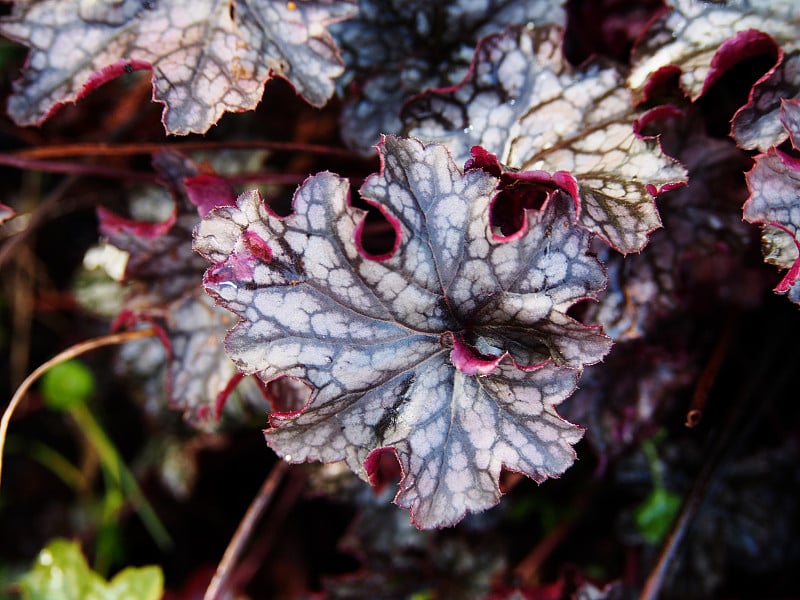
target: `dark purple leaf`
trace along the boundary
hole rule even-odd
[[[644,344],[640,340],[617,344],[602,364],[588,368],[585,372],[579,388],[562,406],[562,411],[568,419],[586,425],[586,439],[593,448],[598,458],[598,471],[602,471],[619,456],[645,438],[651,437],[662,422],[662,416],[672,408],[676,397],[695,381],[696,366],[687,352],[656,344]]]
[[[568,20],[565,43],[565,54],[572,64],[581,64],[586,60],[598,55],[610,58],[622,63],[627,63],[633,45],[656,15],[665,10],[663,0],[597,0],[590,2],[579,0],[565,1]]]

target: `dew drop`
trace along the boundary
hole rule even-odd
[[[512,98],[508,102],[509,106],[514,106],[516,104],[516,100]]]
[[[291,462],[292,460],[292,455],[288,454],[284,456],[284,460],[287,462]]]
[[[231,287],[235,289],[238,289],[236,284],[234,282],[228,281],[220,281],[219,284],[220,287]]]
[[[468,134],[472,132],[473,130],[473,125],[469,125],[468,127],[464,128],[463,132],[464,134]]]

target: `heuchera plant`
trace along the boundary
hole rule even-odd
[[[349,180],[327,171],[309,176],[294,192],[291,214],[282,215],[254,189],[237,196],[227,181],[176,153],[155,155],[154,170],[175,196],[175,208],[165,222],[143,223],[99,210],[101,235],[130,256],[124,280],[130,286],[117,326],[155,325],[168,352],[168,399],[196,424],[214,421],[235,385],[258,399],[273,381],[296,391],[273,406],[266,442],[286,462],[342,461],[363,480],[377,484],[387,455],[400,465],[401,477],[395,500],[421,529],[444,527],[498,503],[503,468],[542,482],[569,469],[586,424],[601,430],[589,436],[602,465],[623,453],[672,394],[695,380],[691,350],[658,333],[656,325],[690,313],[696,281],[717,288],[703,299],[726,308],[752,305],[762,283],[744,267],[756,225],[760,225],[766,261],[788,271],[774,290],[800,305],[800,4],[794,0],[666,0],[624,30],[633,49],[626,65],[619,52],[572,63],[568,58],[569,18],[581,3],[504,0],[378,2],[372,0],[199,0],[20,0],[0,22],[0,33],[31,48],[7,108],[17,125],[41,124],[63,103],[72,102],[114,77],[137,70],[151,70],[154,100],[164,105],[163,124],[169,134],[205,133],[226,113],[254,109],[271,77],[286,78],[301,98],[317,108],[341,96],[340,135],[354,159],[377,148],[380,165],[352,198]],[[767,55],[770,64],[733,103],[729,133],[711,133],[704,103],[735,65]],[[389,243],[387,251],[370,251],[365,208],[381,215]],[[584,367],[603,362],[614,341],[618,347],[569,402],[568,422],[556,408],[576,390]],[[14,218],[14,210],[0,203],[0,224]]]
[[[800,184],[800,160],[787,152],[772,148],[767,152],[757,157],[753,169],[747,173],[747,181],[752,194],[744,205],[744,217],[748,222],[765,224],[764,236],[765,260],[789,271],[774,290],[786,294],[791,301],[800,304],[800,256]],[[791,100],[784,102],[781,112],[781,120],[786,128],[793,147],[797,148],[800,141],[800,103]]]
[[[287,2],[279,0],[240,1],[231,2],[170,0],[77,1],[51,0],[15,3],[13,15],[0,23],[0,33],[31,47],[28,64],[9,101],[8,112],[19,124],[39,124],[64,102],[74,101],[104,82],[137,69],[153,70],[154,99],[165,104],[164,125],[168,133],[206,132],[225,112],[253,109],[262,96],[266,80],[276,74],[288,78],[303,97],[315,106],[323,106],[334,92],[332,79],[343,73],[337,47],[325,28],[332,23],[353,16],[357,10],[352,0]]]
[[[458,160],[465,160],[472,146],[479,145],[496,156],[505,168],[532,172],[534,177],[570,191],[579,207],[579,220],[622,253],[638,251],[646,244],[648,234],[660,225],[652,196],[680,184],[686,172],[661,152],[656,141],[638,136],[636,118],[647,118],[633,108],[621,74],[616,68],[595,63],[576,69],[568,64],[562,53],[563,28],[552,26],[540,28],[516,28],[481,40],[468,75],[457,88],[426,92],[404,106],[403,118],[411,135],[444,142]]]
[[[235,203],[235,195],[226,181],[212,174],[200,173],[198,166],[179,154],[165,152],[154,156],[154,167],[175,198],[172,213],[164,222],[152,222],[122,218],[104,209],[99,209],[100,231],[107,242],[128,255],[123,280],[128,286],[115,327],[130,327],[146,324],[156,327],[167,356],[165,380],[168,405],[183,411],[187,419],[198,426],[218,420],[227,398],[243,377],[225,355],[221,342],[233,319],[229,313],[214,305],[203,292],[198,282],[206,263],[191,250],[191,230],[198,218],[215,206]],[[147,372],[148,353],[140,351],[127,364],[127,371],[141,375]],[[239,387],[239,394],[256,398],[262,397],[258,387],[249,382]],[[139,342],[146,345],[153,340]]]
[[[241,371],[258,374],[265,382],[281,376],[298,377],[314,386],[305,408],[297,414],[273,414],[267,443],[290,461],[343,459],[366,480],[373,474],[380,451],[395,452],[403,472],[396,503],[411,509],[413,521],[423,528],[454,524],[468,511],[482,510],[498,502],[501,465],[539,480],[562,473],[575,459],[571,445],[581,437],[580,429],[560,419],[553,407],[572,392],[582,366],[601,360],[611,344],[599,329],[583,326],[565,314],[574,302],[597,295],[605,283],[601,265],[587,254],[589,234],[575,223],[575,202],[560,190],[552,192],[539,212],[528,212],[522,230],[506,238],[493,232],[488,212],[499,179],[478,168],[461,173],[444,147],[388,136],[380,146],[382,170],[364,183],[360,194],[383,213],[394,229],[396,239],[391,253],[370,257],[358,243],[364,213],[348,205],[348,181],[326,172],[309,179],[295,194],[293,215],[279,219],[254,192],[240,197],[235,208],[218,208],[197,229],[195,248],[214,264],[205,277],[206,290],[242,319],[227,337],[227,350]]]

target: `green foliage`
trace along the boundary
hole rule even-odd
[[[95,391],[95,379],[93,373],[81,362],[77,360],[70,360],[53,366],[42,376],[41,389],[46,404],[51,408],[64,411],[85,403]]]
[[[162,548],[169,547],[172,543],[168,533],[139,487],[134,476],[126,465],[114,444],[88,407],[87,402],[95,391],[95,379],[93,373],[79,360],[69,360],[55,365],[46,371],[42,378],[41,389],[46,405],[53,409],[68,412],[97,452],[104,470],[108,487],[98,554],[102,558],[98,567],[101,571],[108,566],[113,545],[116,516],[121,506],[114,498],[126,498],[130,500],[156,542]]]
[[[664,439],[666,433],[661,429],[652,440],[646,440],[641,444],[647,459],[653,482],[653,489],[649,496],[635,509],[634,518],[638,533],[650,544],[656,544],[661,542],[668,532],[682,504],[682,497],[670,491],[665,486],[663,474],[663,466],[656,449],[656,445]]]
[[[660,543],[669,530],[681,505],[682,500],[680,496],[663,488],[655,488],[647,498],[637,509],[635,513],[635,521],[638,531],[647,542],[653,544]]]
[[[159,566],[149,566],[138,568],[127,567],[108,582],[89,568],[77,542],[59,539],[53,541],[39,553],[31,570],[22,576],[19,583],[24,600],[158,600],[163,594],[163,574]]]

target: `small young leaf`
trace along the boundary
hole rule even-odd
[[[230,2],[170,0],[39,0],[15,3],[12,15],[0,21],[0,33],[31,48],[28,62],[9,102],[9,114],[20,125],[40,124],[62,103],[74,101],[104,82],[136,69],[153,69],[154,99],[165,104],[164,125],[169,134],[205,133],[226,111],[252,110],[261,99],[266,81],[274,75],[285,77],[313,106],[323,106],[335,91],[331,80],[343,72],[337,48],[325,27],[356,14],[355,0],[305,0],[296,3],[283,0],[234,0]]]
[[[39,553],[32,569],[18,581],[25,600],[128,600],[159,600],[163,592],[163,576],[160,568],[156,566],[123,569],[109,583],[89,568],[77,542],[62,540],[54,540]]]
[[[682,501],[680,496],[663,488],[656,488],[638,508],[635,512],[635,522],[640,534],[648,543],[655,544],[660,543],[669,530],[681,505]]]
[[[404,473],[395,502],[411,510],[414,523],[425,528],[452,525],[467,513],[486,509],[499,501],[498,479],[502,465],[540,481],[561,473],[575,460],[572,446],[581,436],[580,429],[560,418],[554,407],[573,391],[582,366],[601,360],[611,344],[599,329],[583,326],[565,314],[577,300],[594,297],[604,284],[603,268],[587,252],[589,235],[575,224],[575,204],[559,190],[552,194],[539,212],[528,212],[527,227],[512,237],[493,234],[488,213],[498,179],[478,168],[461,173],[444,146],[388,136],[379,147],[383,169],[364,183],[360,194],[381,210],[396,231],[395,248],[385,256],[368,256],[359,245],[364,212],[348,205],[348,182],[328,172],[309,178],[294,196],[294,214],[282,219],[269,211],[255,192],[240,196],[236,207],[220,207],[206,217],[196,231],[195,249],[215,264],[205,273],[206,290],[241,319],[227,337],[227,352],[242,371],[257,374],[265,381],[286,375],[307,381],[314,389],[303,411],[272,415],[266,441],[288,461],[342,461],[368,481],[384,449],[394,450]]]
[[[652,195],[685,180],[685,170],[663,154],[656,139],[643,139],[635,132],[635,122],[641,115],[634,111],[620,71],[597,63],[574,70],[562,56],[562,28],[553,27],[510,29],[505,34],[485,37],[478,47],[468,76],[457,88],[428,92],[409,102],[404,109],[404,121],[414,136],[446,143],[457,161],[468,160],[471,147],[478,145],[495,155],[506,168],[559,174],[577,181],[581,223],[624,253],[639,251],[646,243],[648,234],[660,225]]]

